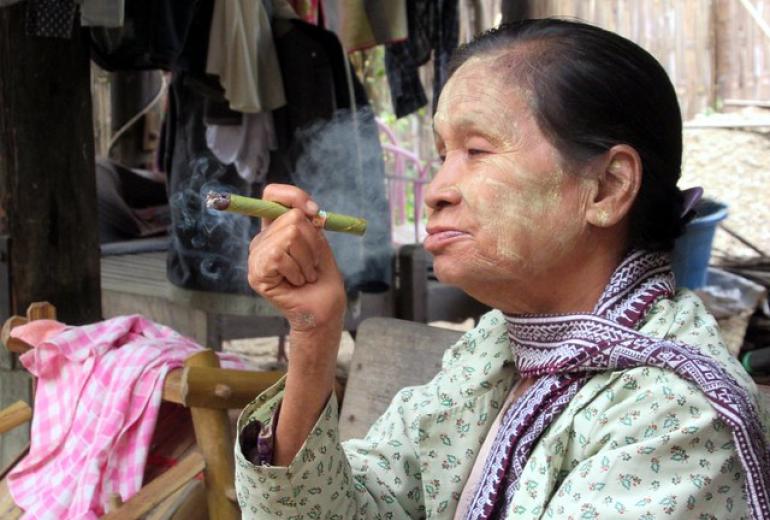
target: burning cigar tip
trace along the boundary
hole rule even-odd
[[[226,193],[212,192],[207,193],[206,206],[209,208],[213,208],[219,210],[224,210],[228,208],[230,204],[231,199],[230,194]]]

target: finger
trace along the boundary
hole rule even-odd
[[[307,232],[302,229],[308,227],[307,223],[305,226],[293,226],[285,229],[286,240],[289,244],[288,253],[295,261],[299,265],[305,279],[310,282],[315,282],[317,278],[315,254],[311,245],[306,236]]]
[[[250,242],[248,251],[250,255],[254,249],[258,248],[264,236],[263,232],[261,232],[254,236]]]
[[[319,210],[318,204],[314,202],[308,193],[295,186],[283,184],[269,184],[265,188],[261,197],[265,200],[269,200],[281,204],[290,208],[297,208],[304,212],[308,218],[315,216]]]
[[[279,263],[279,271],[289,283],[295,286],[300,287],[306,284],[307,280],[304,275],[301,268],[295,259],[287,252],[283,254],[283,255]]]
[[[320,239],[318,230],[302,215],[299,220],[288,224],[276,222],[275,226],[271,228],[268,240],[272,243],[278,244],[294,258],[302,270],[303,274],[308,281],[314,281],[318,278],[316,268],[319,263],[322,243]]]
[[[311,225],[305,213],[302,210],[294,208],[272,221],[267,229],[263,229],[262,234],[264,235],[263,239],[266,240],[277,235],[282,236],[285,229],[291,227],[306,224]]]
[[[258,251],[256,254],[252,255],[254,259],[250,271],[250,282],[253,287],[258,290],[265,287],[270,288],[277,286],[284,280],[295,286],[300,286],[305,285],[306,281],[301,269],[294,259],[290,256],[286,250],[279,246],[274,246],[268,251]]]
[[[323,231],[315,226],[312,222],[305,220],[297,224],[297,226],[301,233],[303,239],[308,246],[312,256],[312,265],[316,268],[319,266],[322,253],[323,253],[325,244]]]

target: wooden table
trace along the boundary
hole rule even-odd
[[[257,296],[226,293],[216,293],[183,289],[171,284],[166,277],[166,251],[102,257],[101,264],[102,309],[105,318],[138,313],[158,323],[166,325],[206,346],[219,350],[225,340],[259,337],[280,336],[288,334],[288,325],[284,318],[265,300]],[[376,294],[362,294],[349,302],[345,330],[355,330],[359,322],[370,316],[393,316],[391,292]]]

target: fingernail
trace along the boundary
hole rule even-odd
[[[311,200],[306,203],[306,207],[307,211],[313,215],[317,214],[320,209],[320,208],[316,202],[315,204],[315,202]]]

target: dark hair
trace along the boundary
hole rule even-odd
[[[640,190],[630,212],[630,246],[652,250],[670,250],[685,226],[681,217],[683,197],[676,185],[681,173],[682,141],[682,120],[675,91],[663,67],[646,51],[634,43],[616,34],[588,24],[558,19],[540,19],[515,22],[488,31],[455,51],[449,66],[449,78],[470,57],[498,54],[515,58],[508,61],[512,82],[531,91],[534,117],[541,130],[569,164],[576,164],[602,153],[619,143],[634,147],[641,157],[643,172]]]

